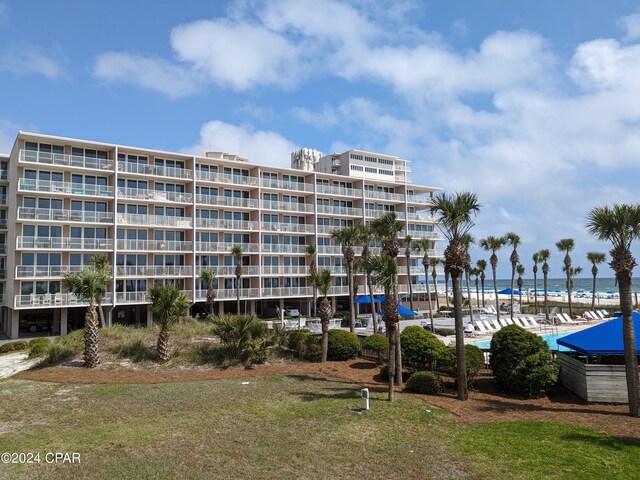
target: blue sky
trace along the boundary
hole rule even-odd
[[[568,236],[575,239],[574,263],[589,271],[584,255],[588,250],[607,251],[607,246],[588,237],[583,223],[589,208],[611,202],[636,202],[640,151],[640,7],[633,1],[385,1],[355,0],[351,2],[290,0],[281,1],[153,2],[113,0],[108,2],[0,1],[0,151],[9,151],[18,129],[176,151],[199,152],[209,147],[249,156],[253,162],[288,166],[290,150],[305,146],[328,152],[357,148],[393,154],[413,161],[413,183],[441,186],[450,191],[468,189],[478,192],[483,208],[473,232],[475,238],[515,231],[522,236],[521,258],[530,277],[532,252],[544,247],[552,249],[551,276],[561,276],[561,254],[555,251],[554,242]],[[499,276],[507,277],[508,251],[500,254]],[[474,248],[473,259],[488,257]]]

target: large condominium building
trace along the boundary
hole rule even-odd
[[[255,164],[240,156],[211,151],[199,156],[30,133],[20,132],[9,156],[0,157],[0,260],[3,330],[13,339],[24,333],[19,326],[35,328],[29,319],[50,315],[54,333],[65,334],[71,326],[80,326],[86,307],[76,296],[61,289],[62,274],[85,268],[94,254],[108,255],[113,281],[102,303],[108,323],[149,323],[147,288],[154,283],[178,283],[197,307],[204,304],[207,288],[197,279],[203,269],[215,269],[218,312],[236,312],[235,258],[229,253],[233,245],[241,245],[243,252],[240,294],[245,311],[261,315],[275,315],[276,308],[292,305],[308,313],[313,293],[306,280],[309,261],[304,246],[317,245],[317,266],[330,268],[335,280],[330,293],[335,302],[347,307],[347,280],[340,247],[329,236],[334,229],[368,222],[390,210],[405,224],[400,236],[438,238],[434,222],[427,212],[432,193],[440,189],[410,184],[408,162],[391,156],[354,150],[326,157],[311,148],[292,153],[292,169]],[[400,257],[399,291],[406,292],[409,277],[415,292],[425,292],[425,286],[417,280],[424,272],[418,252],[407,263]]]

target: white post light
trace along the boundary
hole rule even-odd
[[[369,410],[369,389],[367,388],[363,388],[361,391],[361,395],[364,400],[364,408],[365,410]]]

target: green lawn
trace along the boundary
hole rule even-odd
[[[374,394],[370,412],[362,412],[359,387],[344,382],[305,377],[283,376],[250,379],[150,385],[66,385],[14,380],[0,381],[0,452],[80,452],[80,465],[0,465],[0,478],[150,478],[217,478],[226,479],[267,478],[289,479],[390,478],[400,479],[449,478],[634,478],[640,465],[640,446],[590,430],[555,424],[533,423],[496,424],[465,427],[456,426],[449,415],[412,396],[398,394],[398,400],[391,405],[382,394]]]

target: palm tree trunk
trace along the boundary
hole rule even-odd
[[[414,310],[413,299],[412,285],[411,278],[411,273],[410,268],[411,270],[410,261],[410,251],[409,254],[405,255],[406,259],[407,267],[407,279],[409,295],[410,304],[410,308],[412,311]]]
[[[510,299],[510,317],[513,321],[514,301],[514,288],[515,270],[516,266],[512,262],[512,272],[510,290],[511,288]]]
[[[237,307],[237,315],[241,315],[240,304],[240,277],[236,277],[236,287]]]
[[[596,283],[596,274],[594,274],[593,277],[592,297],[592,303],[591,307],[592,311],[595,310],[595,301]]]
[[[350,308],[349,306],[350,314],[350,332],[355,334],[355,307],[354,300],[353,277],[352,265],[350,261],[348,264],[347,262],[348,286],[349,300]]]
[[[467,293],[469,303],[470,315],[470,321],[472,322],[474,321],[472,304],[472,300],[470,286],[470,274],[468,269],[465,269]]]
[[[537,273],[534,269],[533,276],[534,274],[534,306],[536,314],[538,313],[538,309],[537,292]]]
[[[567,284],[566,284],[568,295],[568,301],[569,315],[572,319],[573,318],[572,305],[572,296],[571,277],[569,273],[567,273]]]
[[[468,395],[464,343],[464,331],[462,305],[462,295],[461,274],[456,270],[452,270],[453,301],[455,325],[456,347],[457,369],[457,391],[459,400],[468,400]]]
[[[400,386],[403,384],[402,361],[401,341],[400,336],[400,329],[398,324],[395,329],[396,343],[396,384]]]
[[[370,274],[367,271],[366,276],[367,287],[369,291],[371,311],[372,318],[372,322],[374,333],[377,333],[378,328],[376,314],[374,295],[373,291],[373,287]]]
[[[545,273],[543,273],[543,282],[544,294],[545,314],[545,318],[548,325],[549,322],[549,318],[548,297],[548,275],[545,271]]]
[[[166,362],[169,358],[170,354],[169,353],[169,331],[167,327],[163,325],[160,331],[157,343],[157,351],[158,357],[161,362]]]
[[[431,326],[431,332],[434,333],[434,321],[432,307],[431,297],[430,292],[430,288],[428,278],[428,266],[425,266],[425,278],[426,288],[428,303],[428,307]]]
[[[639,417],[639,385],[635,335],[632,314],[633,307],[631,291],[631,272],[625,272],[616,274],[619,287],[621,312],[623,319],[623,338],[626,379],[630,414],[633,417]]]
[[[449,306],[449,296],[448,287],[450,275],[451,274],[445,271],[445,297],[447,309]]]
[[[389,401],[394,401],[394,387],[395,367],[396,339],[395,330],[396,332],[395,324],[391,323],[387,323],[387,332],[389,340],[388,363],[388,397]]]
[[[496,310],[497,314],[497,318],[498,322],[500,320],[500,316],[499,303],[497,285],[496,272],[496,268],[492,266],[493,282]]]
[[[485,298],[485,278],[484,271],[481,275],[481,279],[482,297],[482,304],[483,308],[486,307]]]
[[[322,322],[322,351],[321,362],[323,363],[327,361],[328,349],[328,334],[329,328],[328,319],[322,319],[321,324]]]
[[[100,362],[99,353],[98,323],[97,314],[94,304],[91,302],[85,315],[84,336],[84,364],[85,368],[94,368],[98,366]]]
[[[436,303],[437,311],[441,310],[440,309],[439,298],[437,286],[437,274],[434,274],[431,276],[433,277],[434,285],[434,289],[436,297]],[[435,273],[435,269],[434,268],[434,273]]]
[[[475,282],[476,294],[476,298],[477,306],[480,306],[479,286],[479,284],[478,277],[476,276]]]
[[[106,328],[106,323],[104,313],[102,306],[102,297],[100,296],[96,296],[96,298],[97,310],[101,328]]]

